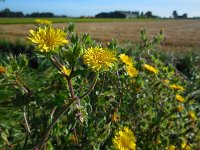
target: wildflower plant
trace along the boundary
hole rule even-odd
[[[199,108],[191,97],[187,92],[187,80],[184,79],[171,64],[166,64],[159,56],[156,50],[158,49],[157,45],[163,40],[163,36],[162,32],[154,37],[153,39],[149,39],[145,31],[141,30],[141,43],[137,50],[133,51],[128,51],[118,46],[116,41],[112,40],[107,46],[102,46],[96,43],[88,34],[80,35],[75,33],[73,23],[64,29],[57,29],[52,27],[52,25],[37,24],[36,29],[30,31],[28,41],[35,46],[35,57],[37,56],[38,67],[36,69],[32,68],[28,56],[22,55],[9,57],[5,60],[0,62],[0,88],[0,92],[3,93],[0,99],[9,102],[10,106],[14,106],[15,113],[4,119],[3,123],[0,123],[0,132],[1,136],[0,147],[20,149],[37,149],[41,150],[46,149],[119,149],[124,150],[133,149],[184,149],[195,148],[199,134],[198,130],[199,120],[197,111]],[[5,121],[11,119],[11,124]]]

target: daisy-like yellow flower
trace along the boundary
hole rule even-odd
[[[181,144],[181,148],[184,150],[192,150],[192,149],[189,144],[186,143],[186,141],[183,141]]]
[[[158,145],[162,143],[160,139],[157,139],[156,142],[157,146]]]
[[[111,117],[113,123],[114,122],[118,122],[118,121],[120,118],[120,116],[115,112],[114,112]]]
[[[67,76],[69,76],[71,72],[71,70],[66,68],[64,65],[61,69],[61,72]]]
[[[162,81],[166,84],[170,83],[170,80],[166,79],[165,79]]]
[[[2,66],[0,66],[0,74],[2,74],[6,72],[6,68]]]
[[[135,67],[131,66],[126,66],[126,69],[125,67],[126,71],[130,77],[136,77],[138,74],[138,72]]]
[[[85,53],[84,53],[82,57],[84,62],[84,64],[86,64],[91,68],[98,71],[101,69],[103,69],[108,70],[109,68],[114,66],[114,62],[118,59],[116,59],[116,55],[114,51],[109,50],[98,47],[90,47],[92,48],[88,48]]]
[[[159,70],[150,65],[146,64],[144,64],[144,68],[148,70],[150,72],[155,73],[153,74],[158,74],[159,72]]]
[[[175,99],[176,97],[176,100],[180,102],[184,102],[185,100],[181,95],[177,94],[176,93]]]
[[[133,65],[132,58],[124,54],[120,54],[119,57],[122,62],[126,65],[128,66],[132,66]]]
[[[168,150],[175,150],[176,147],[174,145],[170,145],[165,149]]]
[[[185,89],[181,86],[176,84],[172,84],[171,86],[170,84],[170,88],[174,90],[180,91],[184,91]]]
[[[114,149],[121,150],[136,150],[136,141],[135,137],[133,133],[128,127],[124,127],[123,129],[115,133],[115,137],[112,139],[114,147],[116,148]]]
[[[51,27],[45,27],[43,28],[39,27],[38,31],[30,30],[30,36],[28,38],[31,42],[35,44],[38,51],[43,52],[54,52],[55,48],[56,48],[63,45],[68,43],[68,39],[67,41],[66,38],[67,34],[62,30],[58,29],[54,29]]]
[[[176,110],[179,112],[181,112],[184,108],[184,107],[180,105],[181,106],[177,106]]]
[[[52,23],[52,21],[48,20],[40,19],[36,19],[35,22],[40,25],[51,25]]]
[[[192,121],[196,121],[197,119],[197,117],[194,111],[188,111],[188,115],[189,117]]]

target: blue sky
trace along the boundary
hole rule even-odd
[[[106,12],[118,10],[143,11],[145,12],[149,10],[153,12],[153,14],[158,15],[164,17],[168,17],[172,15],[172,10],[177,10],[178,14],[180,14],[187,13],[189,17],[196,16],[200,16],[200,0],[136,0],[82,0],[5,0],[5,2],[0,2],[0,10],[3,10],[5,8],[9,8],[13,11],[21,11],[25,13],[38,12],[53,12],[54,14],[61,15],[74,16],[74,17],[83,15],[88,16],[93,16],[98,13],[101,12]]]

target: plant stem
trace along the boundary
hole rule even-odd
[[[90,87],[86,93],[79,97],[81,99],[88,95],[94,88],[97,82],[98,76],[99,76],[99,72],[97,72],[93,81],[93,82]]]
[[[68,85],[70,91],[71,97],[71,99],[74,99],[75,97],[74,90],[72,84],[71,79],[67,79]]]
[[[51,124],[50,125],[47,129],[45,133],[39,146],[39,150],[42,150],[43,146],[45,145],[48,140],[49,135],[51,130],[52,130],[54,126],[62,115],[64,114],[71,105],[72,103],[76,101],[76,98],[72,99],[71,99],[68,104],[63,107],[58,113],[55,117]]]
[[[70,89],[71,98],[68,104],[63,107],[58,113],[55,117],[51,124],[50,125],[47,129],[45,133],[39,146],[39,150],[42,150],[44,146],[44,150],[46,146],[45,146],[48,140],[49,136],[50,133],[53,128],[59,119],[68,109],[71,105],[72,104],[78,99],[76,98],[75,97],[74,91],[71,80],[70,78],[66,78],[68,83],[69,91]],[[57,69],[60,69],[59,67],[61,66],[59,65],[55,65],[59,62],[56,61],[55,63],[55,59],[54,61],[52,57],[51,56],[51,60],[54,65],[57,66]]]

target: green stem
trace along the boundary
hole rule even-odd
[[[74,91],[71,80],[70,78],[66,78],[68,83],[69,91],[70,89],[71,99],[67,105],[66,105],[59,111],[50,125],[47,129],[42,139],[38,149],[41,150],[42,150],[44,146],[44,150],[45,149],[46,145],[47,142],[51,131],[55,125],[58,121],[59,119],[68,109],[77,99],[75,96]],[[59,63],[53,59],[53,57],[50,58],[52,59],[50,59],[55,66],[56,66],[58,70],[60,70],[60,66],[61,67]]]
[[[93,82],[90,87],[86,93],[79,97],[81,99],[88,95],[94,88],[97,82],[99,76],[99,72],[97,72],[93,81]]]
[[[72,99],[71,99],[68,104],[63,107],[58,113],[55,117],[51,124],[50,125],[47,129],[45,133],[39,146],[38,150],[42,150],[44,145],[47,143],[49,136],[50,132],[53,128],[59,119],[68,109],[76,100],[76,98]]]

